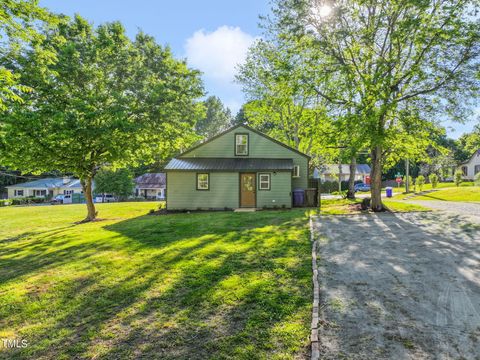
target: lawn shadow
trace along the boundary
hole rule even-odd
[[[478,275],[480,256],[480,229],[460,216],[421,212],[417,213],[322,217],[317,229],[325,238],[320,244],[322,295],[323,313],[325,320],[320,337],[323,342],[323,353],[326,358],[344,357],[407,358],[421,358],[433,356],[459,358],[472,358],[480,352],[480,344],[477,340],[480,334],[480,282]]]
[[[25,301],[38,301],[50,297],[50,307],[57,313],[45,315],[48,309],[40,309],[48,322],[29,335],[30,347],[9,353],[7,358],[57,357],[88,358],[167,358],[201,359],[215,357],[235,357],[252,358],[263,357],[270,352],[301,355],[308,353],[308,329],[311,299],[310,245],[306,228],[306,218],[300,213],[278,211],[259,214],[204,214],[155,216],[144,216],[102,226],[106,235],[93,241],[79,241],[83,233],[71,234],[68,229],[46,232],[18,249],[8,248],[8,270],[0,270],[1,282],[46,271],[56,272],[71,266],[79,270],[70,281],[64,280],[60,292],[49,289],[42,293],[36,288],[26,294],[27,298],[11,304],[21,311]],[[16,314],[6,314],[1,326],[13,326],[18,319]],[[0,358],[8,354],[0,352]]]

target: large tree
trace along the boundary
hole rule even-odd
[[[249,101],[242,108],[244,114],[248,119],[249,124],[288,144],[296,149],[304,152],[316,158],[325,148],[326,141],[332,132],[332,125],[331,120],[328,116],[324,100],[318,96],[311,85],[305,83],[304,79],[307,75],[305,59],[297,52],[292,50],[292,44],[273,35],[265,40],[257,41],[249,50],[245,62],[240,67],[236,79],[240,83]]]
[[[2,154],[6,164],[23,171],[38,172],[55,169],[72,174],[80,178],[87,201],[88,214],[86,220],[95,220],[96,212],[92,197],[92,182],[98,170],[104,166],[119,167],[157,159],[159,155],[167,156],[177,149],[187,146],[192,137],[195,122],[200,115],[202,107],[197,100],[204,93],[198,71],[190,70],[183,61],[175,60],[169,49],[159,46],[152,37],[139,33],[132,42],[119,22],[102,25],[95,29],[81,17],[77,16],[72,20],[63,22],[55,29],[45,31],[43,46],[49,48],[55,55],[55,61],[47,60],[33,46],[6,65],[21,76],[22,81],[34,90],[25,97],[25,105],[18,104],[5,116],[0,119],[5,130],[4,150]],[[47,70],[43,71],[43,65],[47,65]]]
[[[423,1],[403,0],[339,0],[332,3],[320,0],[277,0],[268,29],[296,39],[308,39],[319,54],[315,67],[316,71],[332,77],[342,90],[349,85],[354,91],[354,97],[344,97],[344,91],[337,91],[328,83],[319,83],[316,87],[318,94],[341,109],[353,109],[358,116],[348,125],[352,136],[364,138],[370,150],[372,165],[372,207],[376,212],[383,209],[381,198],[381,180],[385,154],[391,147],[391,140],[395,141],[399,127],[407,137],[416,125],[434,120],[434,114],[455,119],[462,118],[478,93],[478,78],[476,74],[480,52],[480,23],[477,16],[478,0],[427,0]],[[420,116],[399,116],[404,112],[412,113],[421,112]]]

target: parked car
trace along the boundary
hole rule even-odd
[[[97,195],[95,198],[95,202],[97,203],[101,203],[106,202],[104,203],[116,202],[119,200],[114,196],[110,194],[106,194],[104,195]]]
[[[361,191],[362,192],[367,192],[371,190],[371,188],[369,184],[361,183],[357,183],[359,184],[355,184],[354,187],[355,192]]]
[[[51,204],[53,205],[58,204],[63,204],[72,203],[72,195],[70,194],[66,195],[58,195],[51,200]]]

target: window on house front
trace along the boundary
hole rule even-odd
[[[271,178],[270,174],[266,173],[264,174],[259,174],[259,190],[270,190],[271,186],[270,187]]]
[[[74,193],[74,191],[72,190],[64,190],[64,195],[69,195]]]
[[[34,190],[34,196],[35,196],[39,197],[46,196],[46,190]]]
[[[209,190],[209,174],[207,173],[201,173],[197,174],[197,190]]]
[[[248,134],[236,134],[235,137],[235,155],[240,155],[244,156],[248,155]]]
[[[294,165],[293,170],[293,177],[297,178],[300,177],[300,169],[299,165]]]
[[[462,166],[461,171],[462,169],[463,176],[467,176],[468,174],[468,167],[466,166]]]
[[[24,196],[24,190],[15,190],[14,192],[14,196]]]
[[[477,175],[475,174],[480,173],[480,165],[475,165],[474,170],[474,175]]]

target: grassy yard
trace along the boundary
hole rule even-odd
[[[362,203],[360,199],[353,200],[347,199],[329,199],[327,200],[322,200],[321,207],[321,213],[324,215],[341,215],[359,213],[358,204]],[[426,208],[418,205],[409,204],[394,200],[385,200],[384,198],[383,203],[389,210],[396,212],[426,211],[430,210]]]
[[[442,182],[437,184],[437,189],[450,188],[455,187],[455,184],[452,182]],[[399,187],[397,186],[393,186],[394,193],[395,192],[399,192],[404,193],[406,190],[404,183],[403,185]],[[471,181],[465,181],[460,184],[461,187],[469,187],[474,186],[474,183]],[[432,189],[432,185],[430,183],[426,183],[422,188],[423,191]],[[413,191],[414,187],[414,183],[410,185],[410,190]],[[385,187],[383,187],[381,191],[385,192]],[[419,191],[418,188],[417,191]]]
[[[436,200],[449,201],[472,202],[480,202],[480,187],[476,186],[472,186],[470,187],[461,187],[451,188],[440,190],[427,194],[413,197],[412,200]]]
[[[99,204],[100,217],[105,221],[79,225],[73,224],[85,216],[85,207],[80,205],[0,208],[0,338],[28,340],[28,347],[15,350],[0,348],[0,358],[11,359],[31,358],[40,359],[93,358],[102,359],[137,358],[187,359],[226,358],[251,359],[282,359],[306,357],[308,353],[311,306],[311,261],[307,222],[304,210],[282,211],[265,211],[253,213],[205,213],[158,216],[144,216],[156,203]]]

